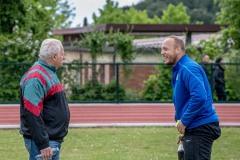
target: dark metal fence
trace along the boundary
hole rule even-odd
[[[171,82],[171,67],[157,63],[131,63],[127,64],[119,63],[100,63],[96,64],[86,63],[68,63],[58,70],[57,73],[66,91],[69,102],[84,103],[159,103],[172,102],[171,97],[172,93]],[[29,68],[33,64],[23,63],[0,63],[0,103],[19,103],[19,82],[22,76]],[[227,102],[240,102],[240,63],[225,63],[225,81],[226,83],[225,90],[227,94]],[[214,64],[209,64],[208,67],[209,71],[208,76],[210,84],[212,88],[213,98],[214,102],[219,102],[216,95],[213,85],[213,76]]]

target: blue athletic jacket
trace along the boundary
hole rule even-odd
[[[181,120],[184,125],[189,129],[205,124],[213,122],[219,122],[218,117],[212,104],[212,94],[210,86],[206,75],[204,71],[200,65],[191,59],[185,54],[177,63],[173,68],[172,73],[173,100],[175,108],[175,120]]]
[[[20,132],[25,138],[29,138],[33,139],[37,146],[39,150],[49,147],[49,140],[55,140],[61,142],[68,132],[68,128],[70,117],[70,113],[64,90],[55,72],[56,70],[54,66],[50,66],[45,62],[39,59],[25,74],[22,78],[20,84],[21,93],[20,116],[21,123],[20,126]]]

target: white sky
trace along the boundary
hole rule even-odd
[[[95,13],[98,15],[99,15],[99,13],[98,9],[102,9],[106,2],[106,0],[68,0],[69,4],[74,7],[75,7],[75,12],[76,16],[74,17],[73,22],[71,26],[71,27],[75,27],[79,24],[81,24],[82,27],[84,17],[87,17],[88,21],[88,23],[92,23],[93,22],[92,18],[92,14]],[[118,2],[119,6],[119,7],[132,5],[133,4],[137,4],[137,3],[142,0],[113,0],[114,2]]]

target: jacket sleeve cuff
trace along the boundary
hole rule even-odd
[[[181,119],[182,124],[186,127],[189,125],[185,120]]]
[[[45,144],[42,144],[39,146],[38,147],[39,150],[41,150],[49,147],[49,144],[47,143],[43,143]]]

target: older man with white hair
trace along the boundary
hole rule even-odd
[[[60,151],[53,155],[52,148],[56,148],[60,149],[63,138],[67,135],[70,117],[70,113],[64,90],[56,74],[56,70],[63,65],[63,62],[65,58],[64,51],[63,47],[60,41],[55,39],[47,39],[42,42],[39,55],[39,60],[35,62],[31,68],[24,74],[20,82],[21,97],[20,112],[20,121],[21,119],[20,132],[24,138],[25,146],[29,153],[29,160],[34,160],[37,155],[41,154],[43,159],[47,159],[58,160],[60,156]]]

